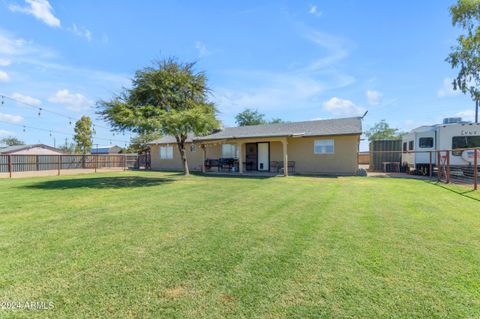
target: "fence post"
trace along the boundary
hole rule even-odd
[[[95,157],[95,164],[94,166],[95,170],[94,168],[95,174],[97,172],[98,162],[98,154],[94,155]]]
[[[478,163],[477,154],[477,150],[475,147],[474,152],[474,170],[473,174],[474,182],[474,190],[477,190],[478,178]]]
[[[446,157],[447,155],[446,162],[446,167],[447,165],[446,172],[447,176],[446,177],[446,182],[449,183],[450,183],[450,151],[446,151]]]
[[[40,156],[36,155],[36,171],[39,171],[39,157]]]
[[[11,179],[12,175],[12,164],[11,155],[8,155],[8,164],[9,176]]]
[[[441,180],[441,176],[442,172],[441,167],[441,151],[437,151],[437,174],[438,182],[442,181]]]
[[[60,176],[61,165],[62,161],[62,155],[57,155],[57,166],[58,170],[57,175]]]
[[[429,151],[429,177],[431,178],[433,176],[433,172],[432,157],[432,151]]]
[[[126,155],[123,155],[123,169],[125,172],[126,168]]]

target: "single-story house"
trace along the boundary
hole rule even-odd
[[[109,145],[107,146],[93,146],[91,150],[91,154],[97,154],[101,155],[108,154],[118,154],[121,152],[122,148],[116,145]]]
[[[44,144],[32,144],[28,145],[17,145],[4,147],[0,147],[0,154],[3,155],[62,155],[65,153],[61,150]]]
[[[290,173],[311,174],[352,175],[357,174],[358,167],[357,154],[359,150],[360,138],[362,131],[362,119],[358,117],[347,118],[271,124],[226,128],[206,136],[188,136],[186,150],[188,163],[190,171],[201,171],[206,172],[223,160],[228,159],[227,163],[232,164],[229,171],[238,173],[253,172],[279,172],[285,175]],[[177,147],[175,138],[171,136],[165,136],[150,143],[151,155],[151,166],[153,170],[166,170],[177,171],[183,168],[180,154]],[[283,163],[288,163],[288,169],[284,169]]]

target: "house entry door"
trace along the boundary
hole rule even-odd
[[[246,159],[246,165],[245,169],[248,171],[255,170],[257,170],[257,144],[255,143],[247,143],[246,146],[246,155],[245,153]]]

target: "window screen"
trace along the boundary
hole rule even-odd
[[[465,148],[469,148],[480,147],[480,136],[457,136],[452,138],[452,149]]]
[[[239,156],[238,152],[239,152],[238,148],[236,144],[222,144],[222,158],[238,158]]]
[[[414,141],[409,141],[409,150],[413,150],[414,148]]]
[[[423,138],[419,138],[419,147],[422,148],[432,148],[434,143],[433,143],[434,141],[432,137],[421,137]]]
[[[334,140],[315,140],[314,145],[314,153],[317,154],[333,154],[334,152]]]
[[[173,147],[171,146],[161,146],[160,149],[160,159],[173,159]]]

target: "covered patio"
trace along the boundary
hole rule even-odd
[[[202,173],[225,174],[229,174],[255,176],[287,176],[295,171],[295,163],[292,161],[288,161],[288,143],[286,137],[274,137],[270,138],[230,139],[197,141],[202,151]],[[287,170],[283,163],[287,163]]]

